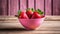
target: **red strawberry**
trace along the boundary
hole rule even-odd
[[[42,15],[38,14],[38,12],[34,12],[32,16],[33,19],[40,18],[42,17],[40,16]]]
[[[33,13],[32,10],[28,9],[26,12],[27,16],[30,18],[31,18]]]
[[[27,17],[26,12],[20,12],[20,14],[19,18],[24,19],[28,19],[28,15]]]
[[[32,17],[33,19],[38,18],[43,18],[44,16],[43,17],[43,12],[39,9],[38,9],[33,13]]]

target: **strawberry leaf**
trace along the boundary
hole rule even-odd
[[[44,12],[40,12],[38,13],[42,15],[43,13]]]
[[[44,13],[39,9],[37,9],[37,12],[41,15]]]
[[[39,10],[38,8],[37,11],[41,12],[40,8]]]
[[[32,8],[31,9],[34,13],[35,10]]]
[[[30,8],[27,8],[26,11],[30,10]]]
[[[18,17],[20,15],[21,11],[22,10],[18,10]]]

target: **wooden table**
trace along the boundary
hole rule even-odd
[[[17,17],[10,16],[12,17],[6,16],[2,16],[4,17],[0,16],[0,34],[60,34],[60,16],[46,16],[45,20],[41,26],[40,25],[39,29],[30,31],[25,30],[21,24],[19,22],[17,18]]]

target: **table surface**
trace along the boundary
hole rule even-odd
[[[21,25],[16,17],[4,17],[0,16],[0,34],[60,34],[60,16],[47,16],[45,20],[41,26],[40,25],[39,29],[35,30],[32,30],[28,31],[24,29],[22,25]]]

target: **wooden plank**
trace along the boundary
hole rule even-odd
[[[0,15],[7,15],[7,0],[0,0]]]
[[[60,24],[59,26],[60,21],[44,21],[41,26],[42,27],[60,27]]]
[[[34,8],[34,0],[28,0],[28,8]]]
[[[10,16],[14,15],[12,16],[17,15],[18,7],[18,0],[8,0],[8,15]]]
[[[20,9],[22,10],[26,10],[27,6],[27,0],[20,0]]]
[[[28,34],[26,33],[35,34],[39,34],[37,33],[42,34],[46,34],[49,33],[47,34],[51,33],[49,34],[54,33],[52,34],[56,33],[56,34],[60,33],[60,31],[24,31],[24,33]],[[10,32],[10,34],[13,34],[11,33],[16,34],[18,33],[23,34],[23,32],[16,31],[18,32]]]
[[[6,21],[0,21],[0,23],[18,23],[18,20],[8,20]]]
[[[52,5],[51,7],[52,3],[52,0],[45,0],[45,15],[52,15]]]
[[[60,0],[53,0],[53,15],[60,15]]]
[[[45,21],[60,21],[60,17],[58,16],[46,16]]]
[[[15,29],[19,28],[23,28],[23,27],[20,23],[16,22],[15,23],[11,22],[12,23],[0,23],[0,29],[10,29],[17,28]]]
[[[44,13],[44,0],[36,0],[36,9],[41,9]]]
[[[0,32],[2,34],[2,33],[5,34],[28,34],[26,33],[31,34],[60,34],[60,31],[7,31],[9,32],[5,31],[1,32],[3,31]]]
[[[47,29],[51,28],[50,31],[53,27],[53,30],[60,30],[60,21],[44,21],[40,26],[39,28],[42,30],[44,29],[41,28],[46,28],[44,30],[49,30]],[[0,23],[0,29],[9,28],[7,29],[14,28],[18,28],[22,27],[22,26],[19,21],[17,21],[13,23],[13,21],[9,22],[11,23],[5,22],[7,23],[3,22],[5,23]],[[55,29],[56,28],[58,29]]]
[[[60,27],[39,27],[41,28],[37,29],[37,31],[60,31]]]

